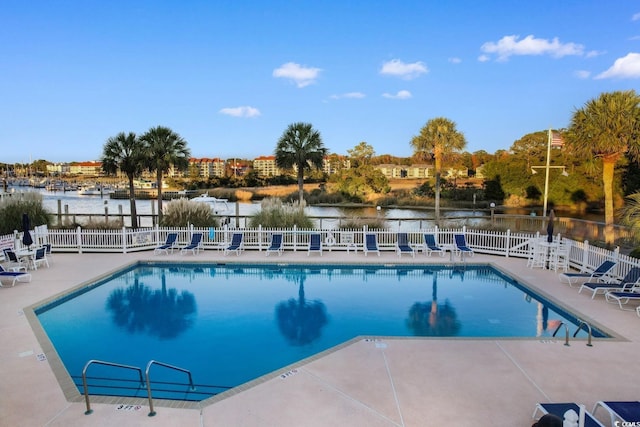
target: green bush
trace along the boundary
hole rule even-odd
[[[39,193],[29,192],[15,194],[10,197],[4,197],[0,203],[0,235],[12,234],[14,230],[22,231],[22,217],[25,212],[29,215],[32,230],[36,226],[45,224],[50,226],[50,214],[43,206],[42,201],[42,197]]]
[[[168,227],[185,227],[191,224],[196,227],[219,227],[218,219],[215,216],[211,207],[208,203],[192,201],[187,199],[181,198],[168,203],[164,208],[161,226]]]
[[[313,228],[313,221],[307,215],[297,202],[285,204],[278,198],[271,197],[263,199],[261,203],[261,210],[253,215],[249,221],[249,227],[257,228],[260,225],[267,228],[291,228],[295,225],[298,228]]]

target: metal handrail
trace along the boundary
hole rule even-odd
[[[90,402],[89,398],[87,381],[86,376],[86,372],[88,368],[91,364],[99,364],[107,366],[111,366],[121,368],[136,370],[139,372],[141,385],[144,385],[144,381],[142,373],[142,369],[138,367],[115,363],[111,362],[96,360],[91,360],[86,363],[83,369],[82,374],[83,385],[85,401],[87,410],[85,411],[85,415],[89,415],[93,412],[90,406]]]
[[[591,327],[588,323],[584,321],[580,321],[578,328],[573,335],[574,338],[582,328],[585,325],[588,333],[588,341],[586,345],[590,347],[592,346],[592,331]]]
[[[569,331],[568,327],[562,320],[554,332],[552,336],[555,337],[560,328],[560,327],[564,325],[565,329],[565,346],[569,346]]]
[[[189,379],[189,384],[192,391],[195,390],[195,386],[194,386],[191,373],[189,370],[172,365],[161,362],[154,360],[150,360],[147,365],[145,372],[150,410],[148,416],[154,416],[157,414],[154,410],[152,396],[150,376],[149,372],[152,365],[155,364],[171,369],[186,373]]]

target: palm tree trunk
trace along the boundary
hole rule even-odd
[[[298,168],[297,181],[298,179],[299,200],[301,209],[304,205],[304,173],[303,169],[302,169],[299,164]]]
[[[440,151],[437,147],[434,151],[435,163],[435,219],[437,224],[439,225],[440,217],[440,201],[441,179],[441,170],[442,156]]]
[[[159,168],[156,173],[157,190],[157,194],[158,216],[158,223],[159,225],[162,219],[162,172]]]
[[[608,158],[606,156],[603,160],[603,185],[605,200],[605,241],[607,245],[612,245],[614,242],[614,218],[613,195],[613,184],[614,170],[616,159]]]
[[[129,184],[129,193],[130,205],[131,221],[131,225],[134,229],[138,228],[137,217],[137,212],[135,200],[135,192],[134,179],[133,175],[128,176]]]

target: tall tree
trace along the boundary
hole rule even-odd
[[[156,171],[157,197],[158,213],[159,223],[162,219],[162,180],[163,174],[167,173],[172,166],[179,170],[186,170],[189,165],[190,151],[187,147],[187,142],[178,134],[173,131],[168,127],[158,126],[146,132],[141,138],[144,142],[148,144],[148,162],[147,167],[151,172]]]
[[[346,150],[349,156],[357,162],[356,166],[364,165],[368,165],[375,154],[374,148],[369,144],[363,141],[361,142],[351,150]]]
[[[313,128],[311,124],[299,122],[288,126],[278,141],[275,151],[276,163],[279,168],[288,169],[297,168],[297,176],[300,206],[303,206],[304,188],[304,172],[315,167],[322,170],[324,157],[327,155],[327,149],[324,147],[320,133]]]
[[[602,172],[603,188],[605,199],[605,239],[607,244],[612,244],[614,239],[614,224],[613,185],[615,166],[625,155],[632,159],[637,160],[640,154],[640,97],[634,90],[603,93],[598,97],[587,102],[584,107],[576,110],[572,117],[569,130],[566,135],[568,147],[577,155],[586,158],[596,158],[602,160]]]
[[[135,194],[134,178],[141,175],[144,168],[145,160],[146,144],[137,137],[135,133],[131,132],[127,134],[120,132],[115,136],[108,139],[103,148],[103,154],[101,159],[103,171],[108,174],[115,174],[119,171],[123,173],[127,176],[129,185],[129,195],[132,228],[138,228]]]
[[[434,162],[435,184],[435,211],[436,221],[440,220],[440,195],[442,162],[452,155],[464,149],[466,145],[465,135],[457,130],[455,122],[443,117],[430,119],[421,130],[419,135],[412,137],[411,144],[415,156],[424,159],[433,158]]]

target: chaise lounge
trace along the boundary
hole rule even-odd
[[[408,241],[408,234],[403,232],[397,233],[396,250],[399,258],[404,254],[409,254],[413,257],[415,257],[415,250],[411,246]]]
[[[172,254],[176,247],[178,234],[176,233],[168,233],[166,239],[165,243],[155,248],[154,251],[155,254],[159,254],[163,252],[168,255],[170,250]]]
[[[377,241],[377,235],[375,234],[366,234],[365,237],[364,253],[366,257],[367,256],[369,252],[376,252],[379,257],[380,253]]]
[[[244,249],[243,244],[243,233],[233,233],[231,243],[229,246],[224,249],[224,255],[226,256],[232,252],[236,252],[236,256],[239,256],[241,251]]]
[[[3,287],[1,280],[7,278],[11,280],[11,286],[13,287],[16,282],[21,282],[24,280],[30,282],[31,280],[31,276],[29,273],[18,271],[6,271],[0,264],[0,287]]]
[[[280,256],[281,256],[283,252],[283,248],[282,243],[283,235],[280,233],[274,233],[271,238],[271,242],[269,247],[266,250],[266,256],[268,256],[272,253],[277,253],[279,257]]]
[[[592,291],[592,300],[599,293],[605,294],[608,292],[625,292],[631,290],[636,285],[640,285],[640,268],[636,267],[630,269],[628,273],[617,283],[587,282],[583,283],[578,292],[580,294],[584,288]]]
[[[609,274],[613,268],[617,264],[613,261],[607,260],[602,263],[591,273],[562,273],[558,275],[561,283],[562,283],[564,278],[570,286],[570,288],[574,284],[581,280],[586,281],[592,281],[607,282],[609,278]]]
[[[191,242],[186,246],[181,249],[181,254],[185,254],[186,252],[191,251],[194,255],[198,253],[199,253],[200,249],[202,249],[202,242],[203,234],[201,233],[196,233],[192,235]]]

